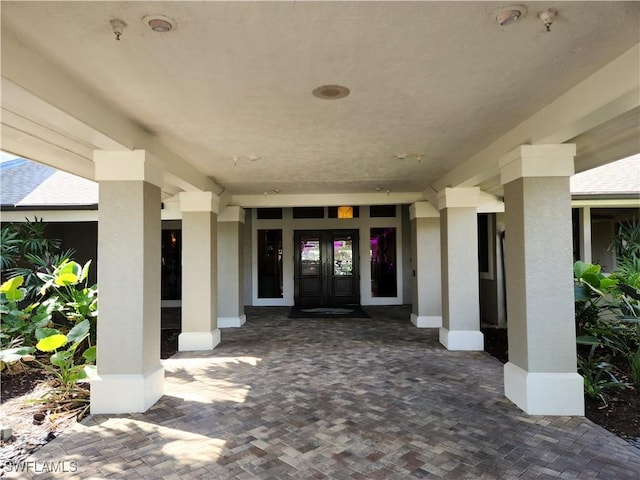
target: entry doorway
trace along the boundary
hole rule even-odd
[[[295,256],[294,302],[298,306],[316,306],[351,305],[360,303],[359,280],[359,230],[298,230],[294,232]]]

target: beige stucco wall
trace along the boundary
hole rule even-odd
[[[157,367],[160,356],[160,300],[161,244],[160,189],[150,183],[138,181],[105,181],[100,183],[100,198],[98,247],[99,257],[98,280],[100,288],[100,320],[98,324],[98,340],[101,345],[117,345],[118,348],[98,348],[98,367],[100,375],[117,374],[140,374]]]
[[[510,362],[529,372],[575,372],[576,352],[573,301],[572,262],[572,238],[570,200],[568,177],[531,178],[518,179],[505,184],[505,216],[507,243],[506,248],[508,315],[509,354]]]
[[[244,245],[243,238],[244,225],[239,222],[218,222],[217,226],[218,234],[218,263],[217,267],[220,274],[218,278],[218,317],[238,317],[243,310],[243,299],[240,294],[243,282],[243,268],[244,260],[241,255],[242,249]]]
[[[412,278],[412,294],[414,300],[412,304],[412,313],[419,316],[442,316],[441,300],[441,288],[440,227],[440,220],[437,216],[432,218],[416,218],[411,221],[412,235],[413,241],[411,246],[412,268],[411,274]]]

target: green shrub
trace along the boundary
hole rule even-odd
[[[625,383],[619,381],[613,373],[614,365],[610,363],[608,357],[604,356],[596,356],[596,351],[600,346],[594,343],[591,347],[587,356],[578,356],[578,372],[582,375],[583,379],[585,395],[592,399],[599,399],[606,404],[606,394],[627,387]]]

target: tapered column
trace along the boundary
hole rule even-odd
[[[97,323],[97,362],[98,378],[91,382],[91,413],[129,413],[145,411],[164,394],[164,372],[160,362],[160,299],[161,255],[161,187],[163,180],[162,165],[143,150],[120,152],[95,151],[94,155],[96,178],[99,184],[98,251],[99,319]]]
[[[178,351],[191,351],[212,350],[220,341],[220,332],[217,325],[217,230],[218,197],[211,192],[181,192],[180,197],[180,206],[182,213],[182,330],[178,338]]]
[[[480,203],[480,190],[476,188],[447,188],[438,194],[441,231],[442,304],[443,324],[439,334],[440,341],[448,350],[483,350],[484,345],[483,335],[480,331],[479,300],[479,282],[477,228],[477,207]]]
[[[244,263],[243,252],[244,241],[243,237],[245,216],[245,211],[242,207],[234,206],[227,206],[218,217],[218,297],[219,301],[218,310],[218,328],[240,327],[247,321],[244,312],[243,289],[243,267]]]
[[[569,178],[573,173],[575,145],[523,145],[501,159],[501,178],[505,194],[506,276],[509,362],[504,367],[505,395],[526,413],[545,415],[584,415],[583,381],[576,371],[576,347],[572,269],[572,232]]]
[[[411,321],[417,328],[442,328],[441,266],[440,237],[440,223],[439,212],[427,202],[416,202],[410,206],[410,214],[412,238],[412,306]]]

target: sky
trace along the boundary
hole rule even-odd
[[[0,163],[12,160],[16,158],[21,158],[15,155],[1,151],[0,151]]]

